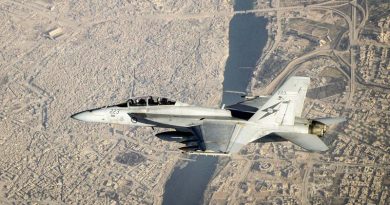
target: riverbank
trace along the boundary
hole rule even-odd
[[[246,93],[249,84],[252,78],[254,70],[265,46],[267,41],[268,32],[266,27],[268,22],[266,18],[257,16],[253,14],[236,14],[231,20],[229,24],[229,55],[226,61],[224,73],[223,90],[222,104],[230,105],[238,102],[242,100],[241,93]],[[176,166],[170,178],[166,183],[163,204],[198,204],[207,203],[208,199],[211,194],[204,194],[206,189],[211,179],[215,177],[215,172],[218,162],[218,157],[200,156],[193,161],[188,162],[188,165],[183,168]],[[249,9],[253,8],[253,1],[235,1],[234,10],[236,11]],[[207,189],[208,191],[212,192],[212,190]],[[204,201],[202,199],[206,196]]]
[[[165,186],[165,190],[164,199],[162,204],[165,205],[179,204],[196,205],[203,203],[203,194],[206,189],[209,182],[214,172],[218,159],[217,157],[205,156],[195,156],[190,158],[190,159],[195,161],[188,161],[188,164],[183,167],[179,165],[183,162],[178,163],[179,166],[176,166],[170,178],[167,182]]]

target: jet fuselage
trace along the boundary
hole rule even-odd
[[[136,126],[146,126],[172,128],[176,130],[156,134],[160,139],[182,143],[187,145],[180,150],[201,153],[216,153],[221,154],[238,153],[241,148],[247,144],[256,141],[271,134],[278,136],[278,142],[282,138],[309,150],[316,151],[323,151],[329,148],[318,138],[323,136],[328,125],[335,124],[345,121],[345,118],[318,118],[311,120],[301,117],[302,110],[307,88],[310,82],[309,78],[296,76],[289,79],[271,96],[251,99],[246,102],[230,105],[227,109],[219,108],[210,108],[190,105],[165,98],[151,96],[132,98],[125,103],[84,111],[71,116],[80,121],[131,125]],[[237,112],[244,112],[244,115]]]
[[[189,127],[199,125],[203,119],[231,119],[232,117],[230,111],[222,109],[193,106],[177,102],[173,105],[159,105],[151,106],[147,105],[141,106],[127,106],[129,107],[112,106],[89,110],[72,115],[72,118],[88,122],[94,122],[118,124],[123,124],[135,126],[159,126],[163,127],[167,126],[182,127]]]

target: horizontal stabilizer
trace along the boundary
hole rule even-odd
[[[346,118],[344,117],[337,117],[333,118],[320,118],[312,119],[315,121],[320,122],[324,124],[329,126],[330,125],[336,124],[346,121]]]
[[[278,132],[274,134],[276,134],[285,139],[305,149],[312,151],[324,151],[328,150],[328,148],[324,143],[323,141],[319,139],[320,138],[315,135],[311,134],[298,133]]]

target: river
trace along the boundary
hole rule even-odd
[[[240,92],[245,94],[254,69],[268,38],[268,33],[266,29],[267,21],[264,17],[259,17],[252,14],[238,14],[233,17],[229,25],[229,56],[226,63],[224,75],[222,104],[229,105],[238,102],[242,100]],[[185,168],[176,167],[171,176],[166,183],[164,192],[163,201],[163,205],[173,205],[178,204],[195,205],[202,204],[204,192],[215,171],[218,161],[218,157],[202,156],[194,156],[190,158],[195,161],[189,161]],[[234,3],[234,9],[235,11],[252,9],[254,0],[236,0]]]
[[[267,21],[264,17],[259,17],[252,14],[238,14],[233,17],[229,26],[229,56],[226,63],[224,76],[223,89],[223,96],[222,103],[228,105],[233,104],[242,100],[242,95],[247,92],[248,84],[251,78],[257,62],[268,39],[268,33],[266,29]],[[242,10],[248,10],[253,8],[253,3],[249,0],[236,1],[234,8],[235,11]]]

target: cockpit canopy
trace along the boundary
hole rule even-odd
[[[147,97],[137,97],[131,98],[125,102],[115,106],[119,107],[123,107],[140,106],[148,106],[167,105],[173,105],[177,102],[163,97],[149,96],[145,96]]]

